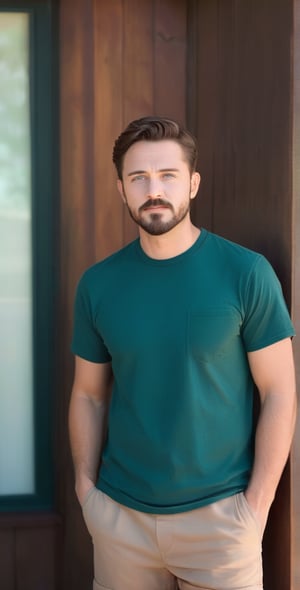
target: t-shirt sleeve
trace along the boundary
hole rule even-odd
[[[101,363],[105,363],[110,361],[111,357],[98,330],[96,329],[94,320],[91,300],[88,288],[85,282],[85,274],[78,283],[75,297],[73,327],[73,333],[71,349],[74,354],[92,362]]]
[[[247,352],[251,352],[268,346],[287,337],[292,337],[295,332],[283,295],[280,283],[270,263],[262,256],[260,256],[249,275],[245,295],[245,313],[242,328],[242,334]]]

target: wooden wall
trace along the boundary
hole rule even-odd
[[[292,59],[291,46],[293,27],[293,3],[286,0],[272,0],[272,10],[269,0],[225,0],[200,0],[193,3],[195,16],[191,22],[192,36],[189,49],[190,67],[194,60],[194,92],[189,97],[188,123],[196,132],[200,145],[199,165],[203,177],[201,196],[197,203],[197,214],[204,224],[218,233],[263,252],[273,263],[284,284],[286,295],[290,299],[292,226],[292,158],[292,116],[291,103],[292,81],[291,63]]]
[[[29,513],[27,514],[2,514],[0,520],[0,584],[1,590],[54,590],[58,588],[60,577],[61,521],[58,515]]]
[[[115,188],[115,173],[110,160],[114,139],[132,118],[152,113],[169,115],[188,125],[198,138],[200,146],[199,169],[202,176],[202,185],[193,210],[194,221],[220,234],[263,252],[273,264],[282,282],[287,300],[291,304],[293,257],[292,149],[293,145],[292,78],[293,0],[270,0],[109,0],[60,0],[60,141],[61,183],[59,253],[60,272],[57,381],[57,414],[59,418],[56,447],[58,492],[57,505],[64,522],[64,547],[62,557],[62,589],[80,590],[89,587],[92,575],[92,548],[73,490],[73,476],[67,436],[67,415],[73,367],[73,361],[69,350],[74,292],[77,281],[84,268],[120,247],[137,234],[125,211]],[[265,590],[292,590],[300,590],[300,580],[291,572],[292,554],[291,541],[295,530],[299,530],[299,504],[295,499],[295,472],[287,466],[272,511],[264,544],[265,568]],[[292,512],[290,505],[290,490],[294,497]]]

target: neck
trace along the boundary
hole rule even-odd
[[[168,232],[164,234],[156,236],[150,235],[141,228],[139,228],[140,240],[141,246],[144,251],[150,258],[157,259],[167,259],[177,256],[190,248],[198,238],[200,234],[200,229],[193,225],[189,219],[188,223],[183,226],[180,224]]]

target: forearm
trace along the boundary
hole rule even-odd
[[[108,401],[98,401],[79,394],[72,396],[69,411],[69,426],[71,450],[74,464],[77,493],[83,482],[89,481],[95,483],[97,476],[102,449],[106,434],[106,421],[108,405]]]
[[[246,493],[247,498],[257,511],[268,512],[275,495],[278,484],[289,454],[294,429],[296,412],[296,397],[292,394],[287,402],[286,396],[278,395],[268,395],[262,405],[257,427],[255,441],[255,455],[253,468],[251,478]]]

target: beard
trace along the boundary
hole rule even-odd
[[[175,227],[189,214],[190,210],[191,202],[190,198],[180,206],[177,212],[174,209],[171,203],[160,198],[150,199],[146,202],[136,211],[129,207],[127,199],[125,194],[127,208],[130,216],[133,220],[140,227],[147,233],[151,235],[161,235],[166,233]],[[163,206],[172,212],[171,218],[165,221],[163,218],[163,213],[160,211],[156,212],[152,211],[147,218],[143,216],[143,212],[147,210],[148,207],[159,206],[157,205]]]

